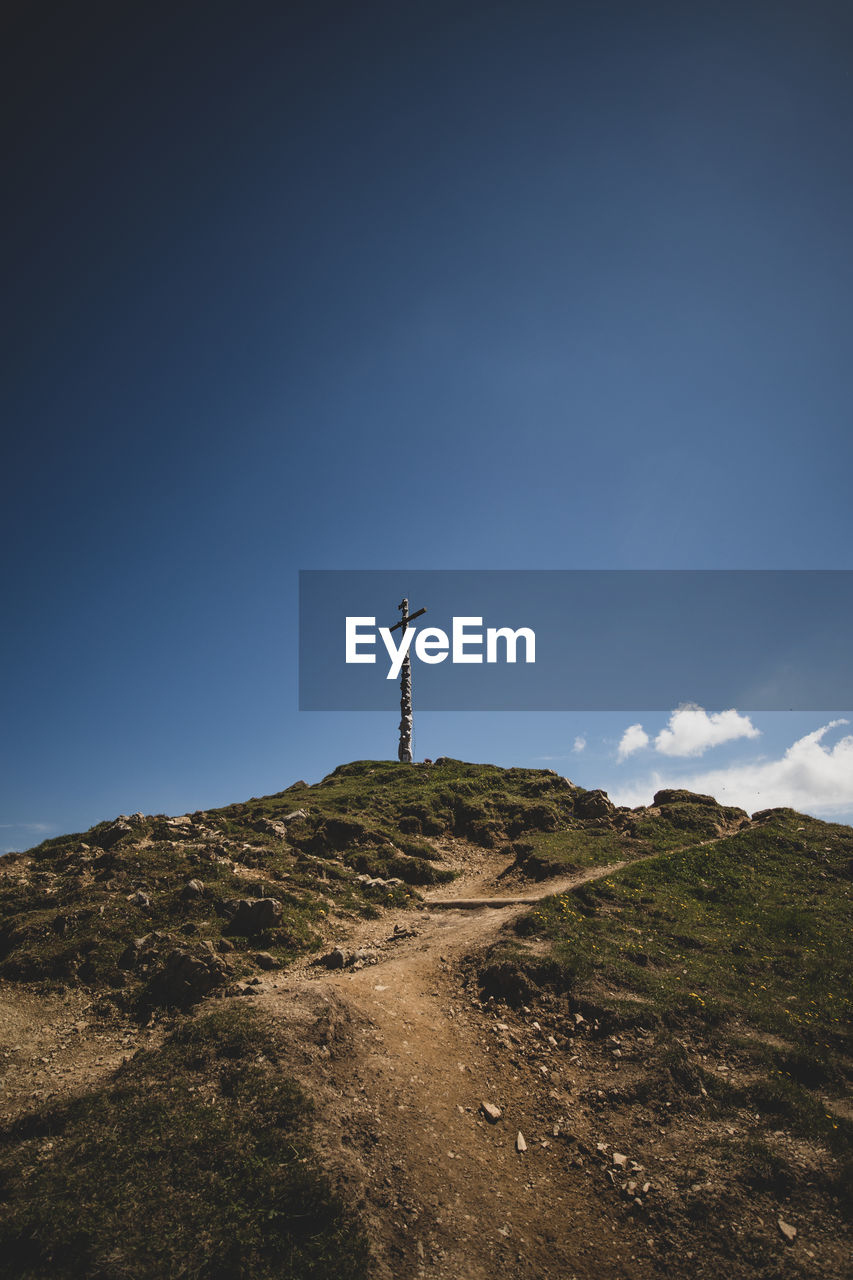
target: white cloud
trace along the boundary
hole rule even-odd
[[[624,732],[617,749],[617,760],[622,761],[635,752],[647,746],[649,742],[649,737],[640,723],[628,726]]]
[[[759,759],[687,775],[668,776],[656,771],[648,778],[610,787],[610,796],[616,804],[636,806],[650,803],[654,792],[664,787],[676,787],[713,795],[722,803],[739,806],[751,813],[765,808],[786,807],[828,818],[853,815],[853,735],[846,735],[829,748],[821,740],[829,730],[850,721],[834,720],[794,742],[778,760]]]
[[[741,738],[755,738],[761,733],[752,723],[748,716],[739,714],[734,708],[709,715],[701,706],[693,704],[683,704],[671,713],[668,725],[657,736],[654,743],[655,749],[663,755],[686,757],[702,755],[707,748]]]
[[[575,738],[572,750],[576,753],[582,752],[587,745],[585,737],[579,735]]]

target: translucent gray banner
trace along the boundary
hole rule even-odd
[[[410,611],[427,610],[407,627],[415,703],[421,710],[667,710],[688,701],[713,709],[840,711],[853,708],[853,668],[850,657],[853,628],[853,571],[419,570],[311,570],[300,573],[299,704],[301,710],[390,710],[398,706],[402,627],[391,631],[401,617],[398,605],[406,596]]]

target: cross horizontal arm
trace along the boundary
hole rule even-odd
[[[402,620],[389,629],[392,632],[406,625],[414,619],[426,613],[426,608],[423,608],[410,615],[404,620]]]

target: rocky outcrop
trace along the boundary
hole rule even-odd
[[[227,931],[232,934],[250,936],[275,928],[282,922],[282,908],[280,902],[274,898],[264,897],[231,900],[225,904],[226,912],[231,916]]]
[[[119,958],[118,965],[119,970],[133,972],[145,982],[143,999],[146,1004],[165,1006],[186,1007],[199,1001],[224,983],[230,971],[228,964],[207,941],[179,945],[173,935],[160,931],[154,931],[132,941]]]
[[[574,804],[574,811],[576,816],[582,819],[596,819],[612,817],[616,811],[616,807],[607,795],[606,791],[599,789],[594,789],[582,793],[576,797]]]

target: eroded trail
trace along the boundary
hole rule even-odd
[[[303,1021],[307,1041],[319,1041],[311,1060],[312,1086],[323,1095],[330,1158],[343,1164],[349,1179],[360,1172],[379,1276],[496,1277],[601,1276],[600,1249],[606,1247],[610,1261],[620,1266],[620,1249],[614,1242],[615,1220],[599,1210],[586,1172],[573,1144],[582,1122],[576,1098],[577,1072],[531,1017],[510,1028],[462,985],[459,962],[492,942],[534,900],[612,873],[617,864],[544,883],[535,896],[513,897],[503,911],[470,907],[483,894],[491,904],[500,868],[493,864],[459,880],[465,909],[448,901],[447,889],[415,916],[401,913],[395,934],[393,916],[359,927],[352,942],[375,947],[378,962],[330,973],[315,966],[265,985],[263,1000],[279,1016]],[[500,1120],[492,1124],[480,1107],[485,1101],[501,1110]]]

